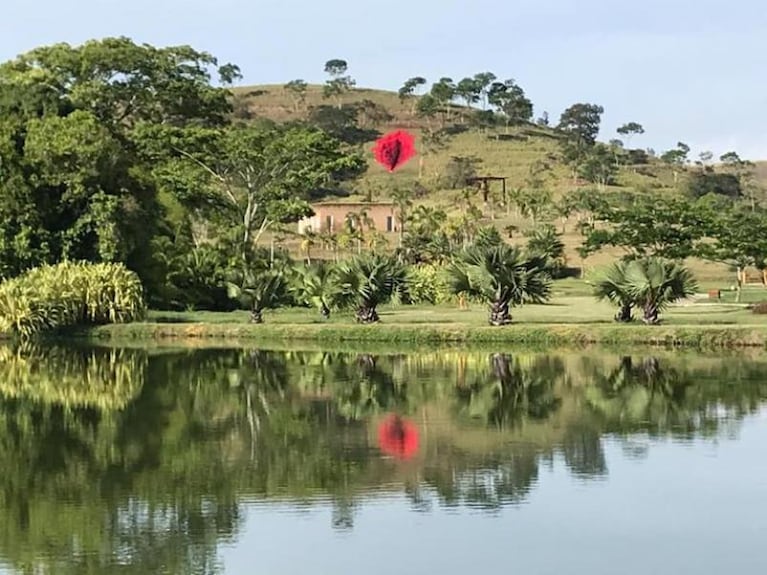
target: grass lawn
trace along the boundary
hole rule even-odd
[[[556,298],[546,305],[529,305],[512,310],[514,322],[520,324],[613,324],[612,318],[616,310],[610,305],[585,296],[566,296]],[[423,326],[438,325],[454,327],[477,327],[487,325],[487,312],[483,305],[475,304],[467,310],[460,310],[455,305],[383,306],[379,311],[382,324]],[[750,325],[767,326],[767,315],[755,315],[742,304],[718,303],[691,303],[693,304],[671,306],[662,316],[663,323],[669,325]],[[242,311],[228,313],[214,312],[164,312],[154,311],[149,313],[148,322],[235,324],[248,323],[249,313]],[[355,324],[350,312],[336,312],[329,321],[324,320],[313,310],[299,308],[275,310],[264,314],[266,323],[301,325],[322,324],[330,325]]]
[[[767,315],[754,314],[745,303],[734,304],[727,293],[725,300],[710,300],[703,295],[690,301],[672,305],[661,316],[662,326],[645,326],[638,320],[630,324],[618,324],[613,321],[615,310],[609,303],[596,301],[589,293],[588,285],[578,279],[555,282],[551,303],[543,305],[529,305],[512,309],[513,325],[501,328],[488,326],[486,306],[477,303],[462,311],[456,304],[405,306],[384,306],[379,309],[381,324],[365,326],[355,324],[351,311],[335,312],[329,320],[324,320],[315,310],[300,308],[275,310],[264,314],[265,324],[249,324],[249,312],[174,312],[152,311],[145,322],[95,327],[72,333],[90,338],[120,340],[256,340],[267,343],[313,342],[317,344],[336,344],[347,342],[411,345],[454,344],[500,344],[558,346],[597,344],[616,346],[650,345],[704,347],[767,347]],[[754,287],[744,291],[744,302],[767,300],[767,290]]]

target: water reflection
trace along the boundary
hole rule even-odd
[[[611,468],[604,441],[619,441],[623,455],[636,461],[647,457],[658,437],[677,441],[735,436],[742,418],[757,412],[767,399],[766,361],[679,356],[571,354],[446,353],[387,355],[249,350],[140,350],[35,346],[0,349],[0,505],[0,558],[22,573],[214,573],[220,570],[219,547],[228,541],[235,545],[244,530],[243,501],[281,502],[297,509],[330,501],[332,529],[353,532],[356,517],[371,494],[406,496],[414,512],[468,508],[495,513],[507,506],[525,505],[538,483],[541,470],[561,460],[572,477],[585,482],[609,480]],[[418,449],[405,458],[392,458],[381,452],[379,428],[393,412],[407,418],[418,433]]]

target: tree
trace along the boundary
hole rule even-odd
[[[308,264],[304,266],[295,268],[290,283],[290,289],[299,302],[316,307],[324,319],[329,318],[333,308],[337,307],[341,289],[338,279],[336,267],[326,262],[320,261],[312,265]]]
[[[631,261],[625,268],[626,273],[625,279],[632,302],[643,310],[642,322],[652,325],[660,323],[658,314],[675,301],[689,297],[696,293],[698,286],[691,272],[679,262],[650,257]]]
[[[359,117],[363,109],[361,102],[352,104],[343,104],[339,107],[324,105],[312,106],[309,111],[308,120],[310,124],[319,128],[331,136],[347,144],[356,145],[373,140],[380,134],[377,130],[360,127]]]
[[[359,171],[365,164],[361,156],[346,153],[338,141],[319,130],[295,126],[266,128],[252,127],[237,127],[204,135],[211,138],[213,144],[208,150],[192,147],[178,150],[177,158],[167,166],[164,172],[169,184],[181,187],[205,183],[215,214],[231,229],[237,230],[240,235],[239,249],[242,260],[247,260],[253,246],[265,231],[275,224],[295,222],[311,214],[310,198],[318,189],[331,187],[335,180]],[[185,176],[191,171],[196,171],[200,178],[190,183]],[[180,133],[164,135],[179,138]]]
[[[557,129],[565,136],[561,144],[565,161],[573,166],[573,174],[587,156],[589,151],[594,145],[600,129],[601,116],[604,111],[603,107],[593,104],[577,103],[566,109],[562,114]]]
[[[481,88],[477,81],[472,78],[466,77],[459,81],[455,89],[455,94],[464,101],[467,108],[470,108],[471,106],[479,101]]]
[[[417,101],[415,98],[415,93],[417,89],[427,83],[426,79],[417,75],[405,81],[402,87],[398,91],[399,100],[404,103],[407,100],[414,100],[411,109],[411,113],[415,115]]]
[[[503,115],[507,133],[510,125],[517,125],[529,122],[533,116],[533,105],[530,99],[527,98],[523,89],[515,83],[514,79],[510,79],[502,83],[495,82],[490,87],[488,93],[488,102],[493,106]]]
[[[74,47],[64,43],[34,49],[0,66],[0,154],[3,164],[0,176],[0,274],[13,275],[33,265],[73,257],[94,261],[121,260],[138,272],[150,292],[156,291],[157,278],[152,277],[157,255],[150,252],[150,239],[167,225],[153,162],[142,153],[146,143],[142,139],[147,125],[220,127],[228,123],[232,109],[232,95],[226,87],[240,76],[237,67],[229,64],[220,65],[212,55],[184,46],[160,48],[136,44],[126,38],[108,38]],[[214,73],[221,80],[222,88],[211,85]],[[157,154],[170,152],[154,143]]]
[[[742,160],[736,152],[729,152],[720,156],[720,160],[727,175],[737,180],[740,192],[747,196],[750,201],[752,209],[755,209],[756,203],[756,193],[759,187],[756,182],[755,173],[755,165],[751,162],[746,160]]]
[[[615,155],[607,145],[597,143],[584,157],[578,169],[580,175],[588,182],[598,184],[602,189],[606,186],[614,183],[614,179],[618,171],[618,166]]]
[[[330,59],[325,64],[324,71],[331,77],[325,84],[323,88],[323,97],[335,99],[336,107],[341,108],[343,95],[352,90],[356,83],[347,73],[348,65],[346,61],[341,59]]]
[[[711,194],[719,195],[732,199],[737,199],[742,196],[742,192],[740,179],[734,174],[728,173],[717,173],[709,166],[700,171],[696,171],[691,174],[686,184],[686,190],[689,196],[696,199]]]
[[[587,282],[594,286],[594,295],[598,301],[607,300],[620,307],[615,317],[615,321],[625,323],[633,321],[632,310],[635,303],[631,295],[626,278],[627,270],[629,262],[620,260],[614,262],[600,273],[596,278]]]
[[[493,326],[501,326],[511,323],[510,307],[527,303],[544,303],[550,296],[550,285],[551,279],[547,272],[545,259],[539,256],[524,257],[519,249],[504,243],[490,248],[470,247],[450,263],[447,269],[451,292],[457,295],[466,294],[482,299],[490,304],[489,323]]]
[[[366,253],[354,257],[339,264],[337,280],[341,286],[339,301],[345,307],[354,307],[356,311],[355,315],[357,322],[366,324],[379,322],[380,318],[377,312],[377,307],[390,301],[401,301],[407,298],[406,268],[391,256],[378,254]]]
[[[567,139],[580,148],[586,148],[594,145],[600,129],[601,117],[604,111],[604,107],[593,104],[578,103],[571,106],[562,113],[557,129],[564,133]]]
[[[497,79],[496,75],[491,72],[476,73],[473,79],[482,102],[482,108],[483,110],[487,108],[488,100],[488,90],[492,83]]]
[[[630,122],[621,126],[616,130],[619,135],[625,136],[630,144],[631,138],[635,135],[640,135],[646,133],[642,125],[635,122]]]
[[[297,79],[289,82],[284,85],[284,89],[289,95],[293,103],[295,112],[298,113],[305,111],[306,105],[306,93],[308,85],[303,79]]]
[[[565,264],[565,245],[562,239],[562,235],[558,233],[554,225],[550,224],[546,224],[534,228],[534,229],[525,234],[528,238],[527,245],[527,253],[542,257],[546,262],[546,269],[551,277],[555,279],[561,277]]]
[[[711,230],[711,214],[706,206],[686,199],[656,195],[634,194],[625,201],[604,202],[594,206],[593,216],[594,222],[582,222],[581,229],[585,236],[584,242],[579,251],[583,258],[608,246],[620,247],[625,251],[629,260],[650,255],[673,259],[682,259],[695,255],[699,244]],[[598,227],[596,223],[602,221],[605,227]]]
[[[399,224],[399,246],[402,246],[406,223],[408,222],[409,216],[409,212],[413,205],[413,193],[411,189],[399,187],[391,191],[391,199],[396,208],[396,217]]]
[[[632,320],[631,309],[634,305],[643,310],[643,323],[654,325],[659,324],[659,313],[674,301],[694,295],[698,288],[697,283],[690,271],[678,262],[652,257],[633,260],[629,262],[617,262],[610,266],[595,283],[595,296],[599,299],[607,299],[620,306],[616,321],[626,322]]]
[[[665,152],[659,157],[661,161],[673,167],[674,182],[678,182],[678,172],[677,167],[682,168],[689,162],[688,155],[690,151],[690,147],[686,144],[682,142],[678,142],[676,148]]]
[[[754,266],[762,270],[767,269],[767,211],[761,209],[753,210],[741,205],[725,205],[718,203],[711,207],[707,237],[709,241],[701,244],[696,253],[704,259],[728,265],[735,269],[737,290],[736,301],[740,301],[745,268],[749,266]]]
[[[431,88],[430,93],[439,112],[442,116],[442,127],[451,118],[451,104],[456,94],[456,87],[452,79],[448,77],[442,77],[439,81],[433,84]]]
[[[240,301],[240,303],[250,309],[250,322],[258,324],[263,323],[263,312],[268,309],[275,309],[283,303],[289,285],[285,274],[280,270],[271,269],[263,270],[244,267],[242,271],[233,273],[232,279],[226,283],[229,297]]]
[[[451,189],[458,189],[467,187],[469,179],[476,176],[478,168],[482,165],[482,160],[474,156],[451,156],[440,179],[440,184],[446,188]]]

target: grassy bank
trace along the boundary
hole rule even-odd
[[[518,324],[500,328],[451,325],[420,325],[386,324],[374,326],[298,324],[294,325],[277,323],[258,325],[234,323],[146,323],[103,326],[79,332],[77,335],[100,339],[226,339],[270,342],[275,340],[328,342],[335,344],[348,341],[363,342],[426,344],[459,343],[478,344],[482,343],[563,346],[598,344],[616,346],[639,345],[706,347],[765,347],[767,343],[767,326],[697,325],[674,325],[651,327],[639,325]]]
[[[611,321],[614,310],[607,304],[596,302],[590,297],[568,295],[556,298],[548,305],[527,306],[513,311],[515,324],[501,328],[488,326],[485,307],[476,305],[465,311],[452,306],[414,306],[381,308],[381,324],[369,326],[356,325],[347,314],[336,313],[328,322],[311,310],[301,309],[281,310],[268,314],[261,325],[249,325],[247,312],[220,313],[202,312],[177,313],[152,312],[146,322],[103,326],[75,332],[77,336],[107,340],[147,340],[246,341],[272,345],[276,342],[308,342],[331,344],[350,342],[383,344],[456,345],[509,344],[535,346],[565,346],[597,344],[623,347],[641,345],[705,347],[765,347],[767,343],[767,316],[752,314],[744,305],[700,303],[674,306],[664,314],[662,326],[646,326],[639,323],[621,325]]]

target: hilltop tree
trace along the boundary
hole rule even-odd
[[[678,142],[676,148],[665,152],[660,157],[661,161],[673,167],[673,174],[675,184],[678,180],[678,168],[684,168],[689,161],[688,156],[690,149],[688,145],[682,142]]]
[[[631,138],[635,135],[640,135],[646,133],[642,125],[635,122],[630,122],[621,126],[616,130],[619,135],[626,137],[629,145],[630,145]]]
[[[514,79],[509,79],[502,83],[496,82],[491,85],[488,91],[488,102],[493,106],[503,115],[507,133],[510,125],[518,125],[530,121],[533,116],[533,105],[530,99],[527,98],[523,89],[515,83]]]
[[[342,99],[343,95],[352,90],[357,83],[347,73],[348,69],[348,65],[346,61],[342,59],[330,59],[325,64],[324,71],[331,77],[325,84],[323,88],[323,97],[327,99],[334,99],[338,108],[342,107]]]
[[[284,88],[290,97],[294,107],[294,112],[299,113],[306,110],[306,94],[308,85],[303,79],[295,79],[285,84]]]
[[[452,79],[448,77],[443,77],[431,86],[430,94],[434,100],[439,111],[443,117],[443,125],[451,118],[451,104],[456,94],[456,87]]]
[[[480,97],[483,111],[487,108],[488,100],[488,91],[493,82],[497,79],[496,75],[490,72],[482,72],[475,75],[473,79]]]
[[[459,81],[455,89],[456,96],[462,99],[467,107],[470,107],[479,101],[480,97],[480,87],[475,79],[467,77]]]
[[[690,147],[686,144],[680,141],[675,148],[667,151],[662,154],[660,160],[670,165],[679,166],[684,166],[689,162],[688,155],[690,151]]]
[[[416,108],[417,100],[414,99],[416,95],[416,90],[427,83],[426,79],[420,76],[416,76],[408,79],[404,82],[403,86],[399,89],[398,94],[400,101],[403,103],[408,100],[413,100],[411,111],[412,115],[416,113]]]
[[[565,160],[573,166],[575,170],[587,156],[589,151],[594,145],[600,129],[601,117],[604,111],[603,107],[594,104],[578,103],[565,110],[562,114],[557,129],[566,136],[562,143]]]

